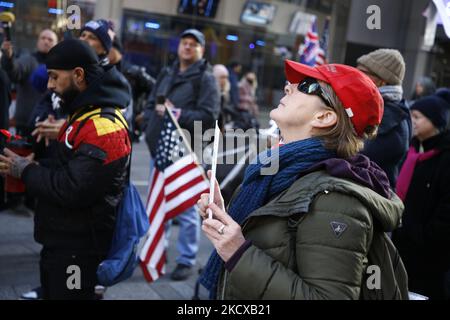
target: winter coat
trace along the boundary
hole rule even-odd
[[[359,299],[368,262],[367,256],[374,232],[388,232],[394,230],[399,224],[403,208],[400,199],[392,194],[391,201],[370,189],[347,180],[333,177],[324,171],[317,171],[298,179],[290,188],[250,215],[242,227],[244,237],[252,243],[230,272],[223,270],[217,291],[219,299],[247,299],[252,300],[267,299],[286,300],[295,299],[302,300],[325,299]]]
[[[232,105],[236,108],[239,106],[239,75],[235,73],[232,69],[228,69],[229,71],[230,91],[230,101]]]
[[[145,113],[145,124],[146,140],[153,157],[156,153],[157,142],[162,128],[163,118],[158,116],[155,111],[156,102],[159,96],[163,96],[172,102],[175,107],[181,109],[181,114],[178,120],[180,127],[190,132],[192,145],[194,139],[201,139],[201,137],[194,137],[194,122],[201,122],[202,126],[202,133],[208,129],[213,128],[216,120],[218,119],[220,111],[220,93],[210,66],[206,60],[201,60],[190,66],[184,73],[179,73],[179,63],[177,62],[171,67],[165,68],[160,74],[149,98]]]
[[[450,141],[450,135],[448,132],[423,141],[424,152],[434,149],[441,150],[438,155],[416,165],[405,200],[405,208],[402,225],[393,235],[394,242],[399,250],[408,271],[410,290],[430,297],[439,299],[443,298],[444,275],[450,268]],[[419,151],[419,144],[418,140],[413,140],[413,146]]]
[[[409,149],[409,145],[412,135],[412,128],[410,114],[409,110],[406,105],[405,101],[395,102],[385,100],[384,114],[378,132],[377,137],[373,140],[368,140],[365,145],[364,149],[361,153],[365,155],[380,166],[386,173],[389,179],[392,188],[395,189],[397,179],[403,162]]]
[[[33,54],[24,54],[17,58],[10,59],[5,55],[2,56],[1,62],[4,69],[9,75],[11,82],[16,83],[16,89],[17,93],[15,118],[17,127],[22,130],[31,131],[28,127],[31,114],[36,103],[42,98],[43,94],[34,88],[31,81],[31,77],[34,71],[41,65],[45,63],[45,54],[36,52]]]
[[[129,98],[128,87],[111,71],[105,73],[100,80],[88,86],[67,109],[69,114],[68,122],[62,127],[58,141],[57,152],[54,158],[40,161],[41,165],[33,164],[25,168],[22,178],[29,193],[38,198],[35,219],[35,240],[49,248],[73,250],[97,249],[104,253],[108,252],[115,224],[116,209],[122,197],[131,147],[126,128],[117,118],[124,120],[120,110],[125,107]],[[115,113],[115,116],[107,113]]]

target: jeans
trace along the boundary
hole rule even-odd
[[[196,255],[199,249],[200,231],[200,221],[196,206],[195,206],[188,209],[184,212],[176,217],[176,218],[179,223],[180,230],[177,243],[177,248],[179,255],[176,260],[177,264],[182,264],[188,266],[194,266],[196,261]],[[166,226],[166,238],[168,239],[170,235],[170,227],[173,221],[169,221]]]

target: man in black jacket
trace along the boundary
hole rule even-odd
[[[367,141],[364,149],[362,153],[367,156],[381,167],[386,173],[389,179],[391,186],[394,191],[399,172],[407,153],[412,135],[412,127],[410,113],[403,95],[403,90],[402,85],[405,74],[405,63],[401,54],[398,50],[390,49],[380,49],[360,57],[357,61],[359,70],[368,75],[379,89],[384,101],[384,114],[376,139]]]
[[[201,145],[201,137],[194,136],[194,122],[201,123],[203,131],[212,128],[219,115],[220,109],[220,94],[211,67],[203,57],[205,50],[205,39],[203,34],[195,29],[188,29],[182,33],[178,51],[178,59],[173,66],[162,70],[150,95],[145,113],[144,120],[146,139],[152,158],[156,157],[157,142],[162,129],[163,119],[166,107],[178,109],[179,113],[178,121],[182,129],[188,130],[192,139],[200,139],[196,145]],[[177,245],[180,255],[177,259],[177,266],[172,275],[172,280],[184,280],[191,274],[198,250],[200,235],[200,227],[198,214],[194,206],[177,217],[180,224],[180,234]],[[157,100],[165,99],[165,103]]]
[[[97,266],[105,257],[109,250],[115,225],[116,209],[121,200],[127,172],[131,147],[121,110],[129,99],[127,87],[111,73],[103,70],[94,51],[85,42],[78,40],[66,40],[54,47],[49,53],[47,64],[49,75],[48,87],[62,98],[61,108],[69,117],[59,134],[57,155],[54,159],[42,160],[39,164],[32,162],[32,157],[22,158],[5,148],[5,156],[0,156],[0,173],[8,174],[22,179],[26,185],[27,191],[38,198],[35,220],[35,239],[43,245],[40,264],[41,282],[44,299],[94,299]]]

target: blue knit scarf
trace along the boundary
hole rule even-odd
[[[324,148],[320,140],[312,138],[287,144],[282,146],[275,152],[272,150],[265,151],[258,156],[255,164],[250,164],[246,170],[242,187],[232,204],[228,213],[241,226],[249,215],[256,210],[268,203],[272,198],[288,188],[297,180],[301,172],[307,170],[315,164],[328,159],[335,157],[335,153]],[[200,283],[209,290],[211,299],[216,299],[217,285],[220,273],[224,265],[223,261],[219,256],[215,250],[210,257],[200,278]],[[270,166],[278,157],[279,169],[275,175],[261,175],[261,169],[270,167]]]

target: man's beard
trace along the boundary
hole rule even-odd
[[[61,100],[59,103],[61,112],[65,114],[69,114],[72,112],[71,108],[70,108],[72,104],[81,92],[82,91],[78,90],[74,83],[71,83],[71,84],[64,92],[60,94],[55,92],[57,96],[61,98]]]

